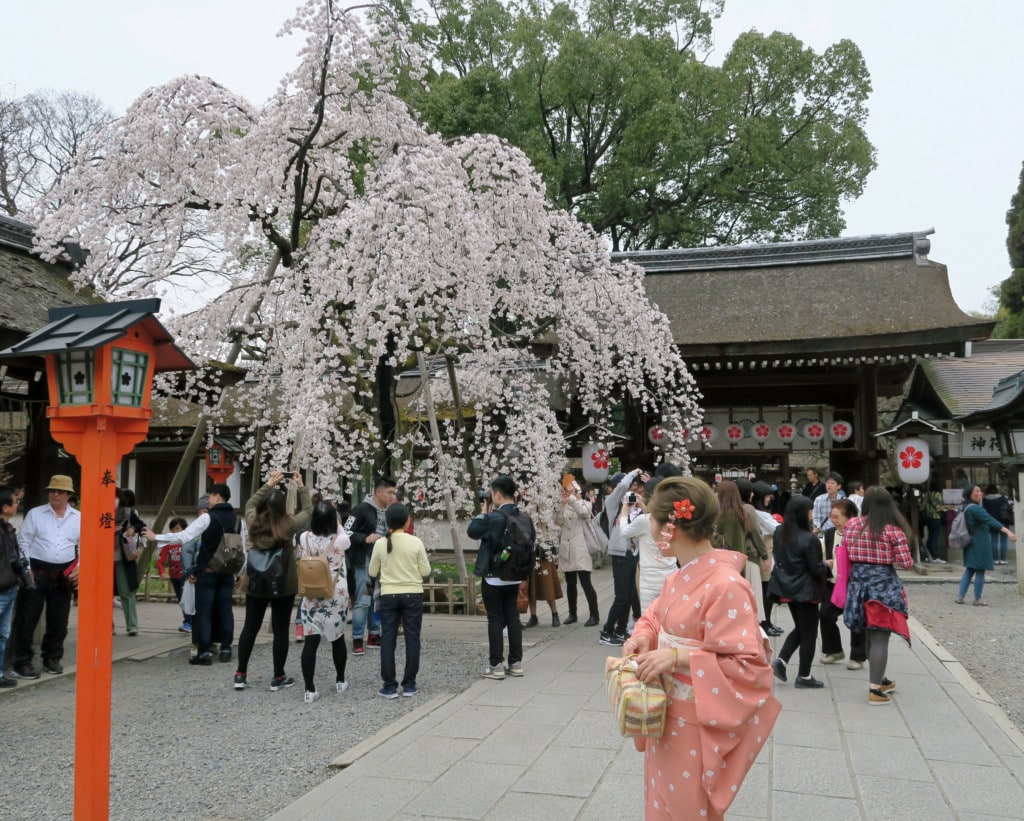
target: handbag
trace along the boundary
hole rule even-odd
[[[517,610],[519,614],[524,614],[528,612],[529,608],[529,580],[525,580],[520,583],[517,599]]]
[[[621,736],[635,738],[660,738],[664,732],[668,701],[668,697],[661,683],[648,684],[637,678],[635,656],[623,657],[608,656],[605,662],[605,683],[609,699]]]
[[[121,534],[120,541],[122,554],[125,562],[135,562],[142,553],[143,545],[143,541],[141,536],[137,535],[129,537]]]

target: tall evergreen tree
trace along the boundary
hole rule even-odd
[[[998,287],[999,307],[997,314],[997,325],[993,333],[994,338],[1024,338],[1024,163],[1022,169],[1017,190],[1011,199],[1011,204],[1006,216],[1006,222],[1008,227],[1007,248],[1012,271],[1009,277],[1001,282]]]

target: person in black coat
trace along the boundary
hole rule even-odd
[[[799,673],[793,685],[798,688],[822,688],[824,683],[810,675],[818,635],[818,604],[823,601],[829,572],[823,558],[821,543],[811,532],[811,516],[813,504],[810,498],[802,495],[792,499],[787,506],[782,524],[775,533],[773,554],[775,563],[769,583],[769,595],[776,601],[787,603],[794,621],[794,629],[788,634],[778,655],[772,664],[776,677],[782,681],[788,680],[786,666],[793,653],[799,648]]]

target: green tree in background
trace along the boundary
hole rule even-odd
[[[706,63],[714,19],[721,13],[722,0],[566,0],[556,3],[539,0],[428,0],[426,11],[409,0],[388,0],[393,12],[411,24],[414,39],[424,51],[429,65],[423,83],[408,81],[403,92],[431,126],[448,138],[481,132],[497,134],[523,150],[543,176],[551,198],[607,236],[616,250],[667,248],[834,236],[844,229],[843,204],[861,195],[876,154],[864,131],[871,80],[857,45],[844,39],[818,54],[789,34],[748,32],[738,38],[719,67]]]
[[[1024,338],[1024,164],[1022,169],[1017,190],[1011,199],[1011,204],[1006,216],[1006,222],[1008,227],[1007,246],[1012,271],[1009,277],[1001,282],[998,288],[999,307],[996,315],[997,324],[993,334],[993,338],[1016,339]]]

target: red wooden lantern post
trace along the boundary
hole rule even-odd
[[[77,660],[74,813],[76,820],[109,818],[112,621],[115,473],[119,461],[146,437],[152,413],[150,406],[153,373],[159,371],[191,369],[196,366],[175,346],[168,333],[154,316],[161,303],[155,299],[50,309],[50,323],[0,355],[42,355],[46,357],[50,403],[47,409],[52,437],[76,458],[82,470],[80,493],[81,523]]]
[[[223,442],[215,438],[212,444],[206,448],[206,471],[214,483],[225,484],[234,471],[234,453],[225,446]]]

